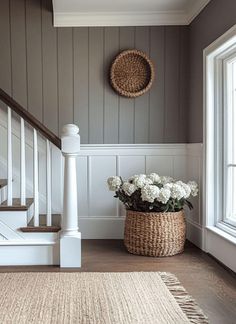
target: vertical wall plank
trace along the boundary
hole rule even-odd
[[[180,76],[179,69],[180,37],[180,27],[176,26],[169,26],[165,28],[165,33],[166,37],[165,42],[166,46],[165,51],[165,135],[164,142],[178,142],[178,129],[183,126],[180,125],[179,114],[179,86]]]
[[[41,7],[37,0],[26,0],[26,23],[27,53],[27,67],[28,77],[27,75],[28,83],[28,110],[40,121],[42,121],[43,110],[42,89],[42,50],[41,27]]]
[[[103,119],[104,113],[104,29],[100,27],[96,28],[90,28],[89,31],[89,143],[103,143],[104,139],[103,127],[104,125]]]
[[[149,130],[150,136],[150,143],[163,143],[164,139],[164,124],[165,112],[164,114],[165,106],[165,102],[164,98],[165,90],[165,48],[164,27],[151,27],[150,34],[150,57],[153,62],[155,70],[155,79],[152,87],[150,93],[150,126]]]
[[[84,145],[88,143],[88,107],[89,103],[88,82],[88,28],[75,28],[74,31],[74,93],[74,122],[79,126],[80,130],[81,137],[81,141]]]
[[[114,57],[118,54],[119,50],[119,28],[105,28],[104,38],[104,65],[105,63],[104,70],[105,75],[104,88],[104,143],[119,143],[118,132],[118,127],[119,105],[119,97],[111,87],[109,81],[109,74],[111,63]]]
[[[188,93],[186,89],[188,85],[188,27],[183,26],[131,27],[81,28],[54,28],[52,20],[52,3],[47,0],[2,0],[0,6],[0,86],[25,107],[55,133],[59,135],[62,124],[74,122],[80,126],[81,143],[145,143],[186,142],[187,130]],[[130,99],[119,96],[110,88],[108,77],[110,63],[114,56],[121,50],[136,48],[149,54],[155,66],[156,78],[150,92],[136,99]]]
[[[2,2],[1,0],[0,15],[0,58],[1,56],[0,63],[0,87],[9,94],[11,94],[11,53],[10,46],[11,48],[10,39],[10,25],[9,4],[9,0],[3,0]]]
[[[135,108],[134,112],[135,120],[134,124],[135,134],[134,142],[137,143],[148,143],[149,141],[149,100],[150,92],[147,92],[147,93],[135,99]],[[136,49],[140,50],[147,54],[149,57],[149,52],[150,48],[149,43],[149,27],[136,27],[135,34],[135,45]]]
[[[43,115],[43,120],[44,124],[52,130],[55,134],[59,134],[58,125],[58,109],[57,76],[57,29],[53,27],[52,22],[52,7],[51,3],[46,0],[42,0],[42,44],[43,66],[43,108],[44,106]]]
[[[188,31],[188,26],[180,26],[180,56],[179,61],[180,75],[179,88],[180,86],[179,95],[179,121],[180,123],[179,128],[179,132],[178,141],[184,143],[188,142],[187,141],[188,119],[188,103],[189,93],[188,89],[189,79],[189,67],[190,69],[189,60],[189,54],[188,50],[189,46]]]
[[[123,97],[120,97],[119,118],[119,143],[134,143],[134,99],[127,98]],[[121,27],[120,30],[120,48],[121,52],[122,50],[133,49],[135,44],[134,39],[134,27]]]
[[[61,130],[63,125],[73,122],[73,55],[72,48],[73,50],[72,32],[72,28],[59,28],[58,31],[58,85],[59,97],[58,95],[59,103],[59,133]]]
[[[26,70],[27,72],[26,63],[26,37],[25,32],[26,28],[25,21],[25,1],[11,0],[10,4],[11,22],[11,40],[12,46],[11,44],[12,52],[12,77],[13,95],[14,99],[26,108],[27,108],[27,79]]]

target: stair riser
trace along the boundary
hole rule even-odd
[[[52,215],[52,226],[56,226],[60,227],[61,225],[61,215],[53,214]],[[44,215],[40,215],[39,218],[39,225],[42,226],[46,226],[46,216]],[[29,223],[28,221],[28,226],[33,226],[34,224],[33,219],[33,215],[31,219]]]
[[[59,265],[59,243],[54,245],[26,245],[22,246],[18,245],[14,246],[0,246],[0,266],[5,266],[36,265]]]

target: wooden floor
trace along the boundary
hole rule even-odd
[[[193,296],[209,318],[211,324],[236,324],[236,276],[232,273],[224,268],[211,257],[204,253],[188,242],[184,253],[173,257],[161,258],[154,258],[131,255],[125,251],[122,241],[118,240],[84,240],[82,250],[82,268],[77,270],[65,270],[68,271],[86,271],[109,272],[142,271],[166,271],[174,273],[179,279],[188,292]],[[0,267],[0,272],[25,271],[66,271],[58,267],[38,266],[32,267]]]

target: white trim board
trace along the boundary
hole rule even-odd
[[[124,239],[124,229],[125,219],[124,217],[116,218],[108,218],[110,219],[102,218],[91,217],[89,218],[79,218],[79,224],[80,230],[82,234],[82,239]],[[203,249],[203,230],[202,226],[187,219],[187,239],[195,245],[201,249]]]
[[[203,87],[204,100],[203,104],[204,108],[203,123],[203,186],[203,215],[204,237],[204,251],[208,252],[234,271],[236,270],[236,259],[231,257],[236,253],[236,245],[235,240],[229,241],[225,232],[215,227],[219,221],[219,213],[222,218],[222,202],[217,198],[223,194],[218,191],[224,185],[218,181],[222,176],[220,157],[219,152],[224,149],[224,144],[222,140],[222,136],[219,131],[222,127],[219,121],[222,120],[222,114],[224,98],[221,89],[222,76],[219,72],[222,68],[222,62],[235,46],[236,40],[236,25],[235,25],[207,47],[203,52],[203,74],[204,78]]]
[[[57,4],[57,0],[53,0],[53,13],[54,27],[78,27],[115,26],[150,26],[173,25],[189,25],[193,20],[204,8],[211,0],[201,0],[195,1],[191,8],[184,10],[154,11],[132,11],[134,12],[126,11],[119,12],[117,11],[94,12],[90,11],[86,12],[78,12],[69,9],[69,4],[66,12],[59,9]]]

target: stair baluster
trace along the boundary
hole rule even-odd
[[[26,203],[26,180],[25,161],[25,127],[24,120],[25,119],[21,118],[21,128],[20,147],[21,161],[20,180],[20,184],[21,200],[21,204],[23,207]]]
[[[8,107],[7,111],[8,115],[7,121],[8,119],[7,132],[7,175],[8,181],[7,200],[7,204],[8,206],[12,206],[12,113],[10,108]]]
[[[34,226],[39,226],[39,192],[38,173],[38,145],[37,132],[34,128],[33,135],[34,140],[33,147],[33,152],[34,170],[34,193]]]
[[[51,208],[52,202],[51,204],[52,197],[52,193],[51,172],[52,174],[51,165],[51,146],[49,141],[47,139],[46,142],[46,160],[47,158],[46,165],[46,183],[47,193],[46,197],[47,201],[47,209],[46,222],[47,226],[51,226],[52,224],[52,206]]]

